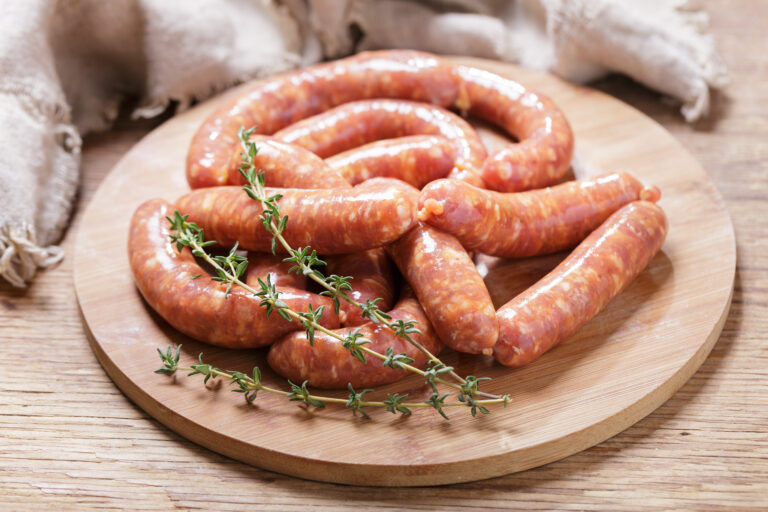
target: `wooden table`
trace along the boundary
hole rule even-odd
[[[442,488],[383,489],[340,486],[304,481],[257,469],[204,450],[171,432],[130,403],[106,376],[87,343],[72,289],[72,258],[44,273],[25,292],[0,283],[0,500],[9,510],[77,508],[81,509],[126,508],[146,510],[180,508],[305,510],[392,509],[452,510],[459,507],[605,510],[734,509],[768,508],[768,277],[768,66],[766,62],[765,7],[756,12],[745,2],[709,3],[713,29],[731,74],[732,85],[715,99],[712,117],[691,127],[683,122],[676,110],[653,93],[623,78],[608,78],[596,86],[630,103],[660,122],[700,159],[727,201],[737,233],[738,263],[732,308],[719,342],[695,376],[662,407],[620,435],[579,454],[539,468],[501,478]],[[122,123],[112,132],[85,139],[82,185],[72,225],[62,245],[71,254],[80,214],[105,174],[133,144],[158,122]]]

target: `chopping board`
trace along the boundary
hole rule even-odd
[[[357,485],[412,486],[458,483],[503,475],[555,461],[592,446],[622,431],[661,405],[695,372],[716,342],[729,309],[736,261],[734,231],[722,198],[694,158],[664,128],[631,107],[607,95],[545,75],[493,61],[459,58],[453,60],[502,73],[552,97],[566,114],[574,130],[578,157],[588,170],[628,170],[644,182],[658,185],[664,193],[660,204],[669,217],[669,234],[661,251],[638,278],[602,312],[576,334],[534,362],[520,369],[505,369],[489,358],[446,351],[441,358],[463,375],[488,376],[494,379],[482,387],[488,392],[512,395],[508,408],[492,407],[492,414],[472,418],[464,408],[449,408],[449,422],[432,410],[419,410],[407,418],[372,409],[370,419],[354,417],[347,408],[305,409],[274,395],[262,394],[250,405],[221,380],[203,384],[199,377],[156,375],[153,371],[161,366],[156,349],[182,344],[180,364],[188,367],[202,351],[208,364],[245,372],[259,365],[265,385],[286,388],[285,381],[267,368],[264,350],[228,351],[193,341],[171,328],[147,306],[134,286],[126,251],[128,225],[135,207],[151,197],[173,200],[187,190],[183,164],[192,133],[224,97],[215,98],[165,122],[130,150],[103,181],[83,216],[74,254],[76,295],[92,348],[112,380],[137,405],[178,434],[222,454],[270,470],[309,479]],[[478,264],[497,307],[553,269],[564,254],[515,261],[479,256]],[[411,376],[399,382],[378,388],[372,398],[394,392],[409,393],[411,401],[426,399],[430,393],[417,376]],[[502,135],[482,123],[474,123],[489,149],[505,143]]]

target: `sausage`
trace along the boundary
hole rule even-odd
[[[521,366],[533,360],[574,333],[598,313],[640,273],[662,246],[668,228],[664,211],[652,202],[638,201],[626,205],[612,215],[551,272],[527,290],[501,307],[497,313],[500,328],[499,339],[494,350],[496,360],[506,366]]]
[[[380,359],[365,354],[366,364],[353,357],[340,341],[322,332],[315,332],[314,344],[310,345],[304,333],[297,332],[288,335],[271,346],[267,358],[268,363],[273,370],[282,376],[296,382],[308,381],[311,386],[328,389],[346,388],[348,383],[357,388],[381,385],[399,380],[409,375],[409,371],[384,367]],[[412,338],[434,354],[440,353],[442,346],[421,307],[410,291],[405,289],[394,309],[389,312],[393,320],[414,321],[421,334],[410,334]],[[427,356],[404,339],[396,336],[392,330],[380,324],[369,322],[357,329],[370,342],[366,347],[383,354],[387,348],[392,348],[395,354],[403,353],[414,359],[413,366],[424,367],[427,362]],[[348,335],[354,328],[347,327],[333,332],[343,336]]]
[[[238,287],[233,287],[229,296],[225,296],[226,284],[214,281],[200,266],[187,247],[179,253],[169,239],[169,228],[166,216],[172,215],[174,206],[164,200],[156,199],[143,203],[135,212],[130,225],[128,251],[131,268],[137,287],[149,305],[174,328],[195,339],[215,345],[231,348],[252,348],[268,345],[287,333],[302,328],[298,322],[288,322],[275,313],[266,318],[266,309],[259,305],[260,298]],[[307,311],[310,303],[316,308],[325,305],[320,323],[329,328],[337,328],[338,320],[328,299],[303,291],[296,291],[279,296],[295,311]]]
[[[482,167],[482,178],[488,188],[504,192],[512,192],[554,185],[567,173],[573,153],[574,143],[573,133],[565,116],[550,99],[543,95],[529,90],[519,83],[491,72],[458,64],[455,71],[460,78],[462,90],[456,106],[464,112],[500,126],[519,141],[491,154]]]
[[[283,235],[294,248],[310,246],[320,254],[343,254],[376,248],[395,240],[414,225],[419,191],[399,180],[377,177],[353,188],[304,190],[266,188],[266,195],[282,194],[279,204],[280,214],[289,218]],[[250,199],[239,187],[223,186],[195,190],[182,196],[177,202],[178,210],[204,229],[207,238],[229,248],[238,240],[242,248],[254,251],[271,252],[272,237],[263,226],[260,218],[263,208],[260,202]]]
[[[440,107],[410,101],[386,99],[377,99],[352,102],[295,123],[275,133],[274,138],[303,147],[324,158],[373,141],[409,135],[423,134],[440,135],[448,139],[455,147],[454,167],[449,177],[465,180],[479,186],[484,185],[479,175],[487,155],[484,145],[471,125],[456,115]]]
[[[406,280],[414,290],[427,315],[443,343],[460,352],[491,354],[498,335],[498,326],[493,305],[487,289],[472,260],[456,238],[433,227],[421,223],[388,247],[388,251]]]
[[[389,257],[383,247],[358,253],[326,257],[327,269],[327,274],[352,277],[350,284],[353,290],[347,292],[347,296],[362,304],[366,304],[369,300],[382,299],[376,303],[380,311],[387,311],[393,307],[395,296],[395,282],[393,268]],[[343,300],[340,303],[340,317],[342,325],[349,326],[360,325],[368,321],[362,315],[361,309]]]
[[[279,289],[287,289],[306,290],[307,278],[303,274],[289,271],[294,265],[293,263],[284,261],[282,256],[276,256],[270,253],[254,253],[252,252],[248,254],[248,264],[245,276],[245,281],[247,285],[258,290],[259,288],[259,279],[265,282],[268,275],[271,282]],[[332,307],[331,303],[328,304]]]
[[[415,135],[377,141],[335,155],[325,160],[329,167],[337,172],[354,186],[372,177],[387,177],[399,179],[419,189],[432,181],[446,176],[454,168],[455,148],[445,137],[426,135]]]
[[[237,133],[240,128],[256,126],[260,134],[270,134],[295,122],[347,102],[370,98],[402,98],[445,106],[451,106],[459,95],[458,78],[452,65],[431,54],[413,51],[379,51],[359,54],[348,58],[277,76],[257,83],[244,93],[229,100],[209,116],[194,135],[187,156],[187,176],[190,183],[212,183],[223,169],[237,168],[232,156],[239,144]]]
[[[627,203],[640,199],[653,198],[658,199],[658,189],[645,187],[628,173],[615,173],[592,179],[567,182],[550,188],[516,193],[502,193],[485,190],[452,180],[439,180],[429,184],[422,190],[419,200],[419,219],[456,236],[466,249],[502,257],[524,257],[547,254],[574,247],[614,212]]]
[[[429,103],[447,108],[456,108],[499,125],[520,141],[491,155],[485,162],[479,177],[474,171],[458,167],[454,176],[480,185],[481,178],[491,188],[501,191],[515,191],[553,184],[567,172],[573,151],[573,134],[563,113],[546,97],[528,90],[519,83],[491,72],[467,66],[454,65],[431,54],[406,50],[390,50],[366,53],[271,78],[257,83],[244,93],[231,99],[209,116],[193,137],[187,157],[187,176],[190,183],[212,183],[224,168],[228,171],[237,165],[232,156],[239,144],[236,134],[239,128],[256,126],[261,134],[271,134],[293,123],[348,102],[376,98],[397,98]]]
[[[256,143],[258,152],[254,158],[254,163],[257,169],[264,172],[265,184],[270,187],[311,189],[326,188],[339,188],[350,187],[349,182],[340,175],[337,171],[330,168],[321,158],[301,147],[283,142],[267,136],[259,135],[251,135],[250,140]],[[232,156],[234,163],[220,169],[220,174],[215,176],[211,173],[204,175],[208,177],[216,177],[214,181],[203,182],[199,181],[189,183],[191,189],[224,185],[241,185],[246,183],[239,171],[241,160],[242,147],[238,145]]]

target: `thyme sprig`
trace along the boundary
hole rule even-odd
[[[206,261],[216,272],[215,280],[228,283],[226,294],[230,292],[232,285],[236,285],[248,292],[261,298],[260,305],[265,307],[269,315],[274,311],[288,321],[299,321],[307,330],[307,338],[312,345],[314,338],[314,334],[319,331],[338,340],[356,357],[365,364],[365,354],[387,362],[392,358],[364,346],[370,343],[356,329],[343,336],[321,325],[318,321],[322,313],[324,305],[310,312],[296,312],[279,298],[279,293],[268,274],[266,280],[258,279],[259,289],[254,288],[240,279],[246,268],[241,266],[241,257],[233,250],[225,256],[212,256],[204,248],[211,244],[204,239],[203,229],[188,220],[188,216],[175,211],[172,217],[166,217],[170,224],[171,238],[178,248],[188,246],[194,255]],[[398,354],[397,369],[402,369],[424,376],[426,372],[409,364],[406,354]],[[461,391],[461,385],[435,376],[428,379]],[[441,361],[435,366],[446,366]]]
[[[350,277],[331,275],[326,277],[316,268],[325,264],[310,247],[292,248],[282,235],[287,225],[288,217],[281,214],[279,207],[280,194],[266,195],[264,172],[258,172],[253,162],[259,150],[249,139],[254,130],[241,129],[239,135],[243,149],[241,172],[247,183],[243,188],[250,198],[261,203],[263,208],[260,219],[264,227],[272,236],[271,249],[275,254],[279,244],[289,255],[284,261],[295,263],[290,270],[305,275],[325,288],[322,294],[331,297],[336,313],[340,311],[340,300],[345,301],[361,309],[364,317],[375,323],[384,325],[426,354],[429,360],[427,370],[421,370],[411,365],[414,360],[403,353],[395,354],[393,348],[387,348],[384,355],[366,346],[371,343],[358,329],[352,329],[342,336],[319,324],[325,306],[315,309],[311,304],[305,312],[294,311],[280,298],[280,294],[269,275],[264,279],[258,278],[258,289],[248,285],[241,278],[247,269],[247,259],[237,252],[237,244],[225,255],[210,255],[205,248],[217,242],[205,240],[203,230],[176,211],[168,220],[170,224],[170,238],[180,252],[185,247],[189,247],[193,255],[206,261],[214,270],[216,275],[211,279],[228,284],[224,296],[228,297],[234,285],[261,298],[260,305],[266,308],[267,316],[275,312],[287,321],[298,321],[304,328],[308,341],[312,346],[317,331],[339,340],[351,355],[366,364],[366,355],[381,359],[383,366],[412,372],[422,376],[433,392],[429,399],[423,402],[405,402],[408,395],[388,394],[385,401],[364,400],[371,389],[357,391],[348,382],[349,396],[345,399],[315,395],[308,390],[306,380],[299,385],[289,380],[290,392],[262,385],[260,368],[254,367],[251,375],[236,371],[225,371],[203,362],[201,353],[197,363],[187,367],[179,367],[180,345],[174,352],[170,347],[164,352],[157,349],[164,366],[155,372],[170,375],[178,371],[188,371],[189,376],[202,375],[205,383],[218,377],[229,379],[250,404],[255,400],[259,391],[278,394],[309,407],[322,408],[331,403],[344,404],[356,417],[358,412],[365,418],[370,417],[364,407],[382,407],[395,414],[410,415],[411,408],[431,407],[447,420],[443,407],[468,406],[472,415],[489,413],[485,405],[496,404],[506,405],[510,400],[509,395],[497,396],[479,391],[478,383],[489,378],[461,377],[409,335],[420,333],[415,321],[392,320],[391,316],[379,309],[377,304],[381,299],[370,300],[363,304],[351,299],[346,292],[351,290]],[[459,390],[458,401],[446,401],[450,393],[439,394],[438,383]],[[442,375],[451,375],[458,383],[445,380]],[[481,401],[477,396],[490,397]]]
[[[307,381],[299,384],[288,381],[291,391],[286,391],[267,386],[261,382],[261,373],[258,367],[254,367],[251,374],[230,370],[223,370],[204,362],[202,352],[198,358],[198,362],[187,367],[179,365],[181,345],[175,351],[169,346],[165,352],[157,349],[164,366],[154,372],[173,376],[175,372],[188,372],[187,376],[202,375],[204,384],[217,378],[227,379],[234,388],[230,391],[243,394],[248,403],[253,403],[260,391],[282,396],[290,401],[299,402],[307,407],[324,408],[328,404],[342,405],[352,410],[354,416],[359,412],[363,418],[370,418],[364,407],[381,407],[389,412],[406,416],[412,413],[411,408],[436,408],[443,417],[448,419],[442,407],[467,407],[466,402],[444,402],[448,394],[440,396],[435,392],[424,402],[406,402],[408,394],[387,394],[386,400],[379,401],[365,400],[364,396],[374,390],[368,389],[357,391],[348,383],[349,395],[345,398],[330,397],[313,394],[308,390]],[[497,399],[474,400],[474,406],[488,412],[484,405],[499,404],[507,405],[510,401],[509,394]]]
[[[255,158],[258,153],[257,144],[251,141],[251,135],[256,131],[255,127],[248,129],[241,127],[237,134],[242,147],[240,173],[247,183],[242,188],[250,198],[260,202],[263,206],[261,221],[265,228],[272,236],[271,248],[274,255],[278,244],[290,255],[284,261],[295,263],[290,270],[307,276],[325,289],[321,294],[330,297],[333,301],[335,312],[339,312],[341,299],[363,311],[362,316],[376,323],[385,325],[396,334],[425,354],[432,363],[441,364],[440,360],[425,347],[409,335],[421,333],[413,321],[407,330],[402,328],[402,321],[392,322],[391,316],[379,309],[377,304],[382,298],[370,299],[364,305],[350,297],[346,292],[353,290],[349,282],[352,278],[333,275],[327,277],[315,267],[325,264],[310,247],[293,249],[282,235],[287,223],[288,216],[282,216],[279,209],[278,201],[282,196],[278,194],[267,197],[264,172],[259,172],[255,164]],[[450,367],[448,375],[463,385],[466,381]],[[482,392],[477,389],[477,394],[491,398],[499,398],[498,396]]]

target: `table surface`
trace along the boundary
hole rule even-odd
[[[701,162],[727,201],[736,231],[738,258],[733,304],[720,339],[698,372],[662,407],[621,434],[579,454],[542,467],[500,478],[447,487],[384,489],[315,483],[264,471],[215,454],[174,434],[128,401],[103,372],[87,342],[72,287],[72,258],[67,258],[57,267],[42,273],[28,290],[17,290],[0,282],[0,499],[11,510],[43,507],[90,509],[134,508],[143,510],[190,509],[276,509],[350,510],[359,508],[445,510],[462,507],[484,509],[571,509],[584,510],[755,509],[768,507],[768,238],[768,62],[764,56],[768,43],[764,23],[768,5],[755,12],[746,0],[739,2],[706,2],[719,47],[731,73],[731,85],[715,97],[711,118],[693,125],[684,124],[676,109],[654,93],[618,76],[602,80],[595,86],[631,104],[667,127]],[[82,183],[72,225],[62,245],[71,256],[79,218],[101,180],[126,151],[159,122],[122,122],[111,132],[85,138]]]

